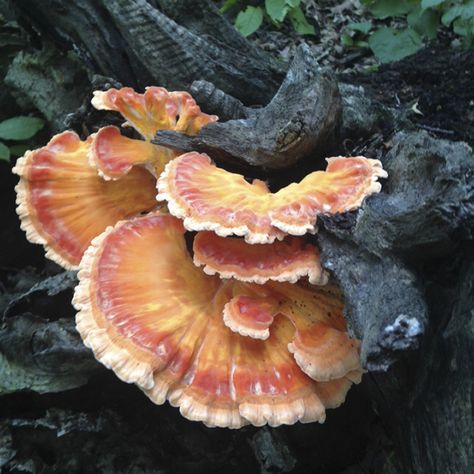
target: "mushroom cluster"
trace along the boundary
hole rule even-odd
[[[20,178],[17,190],[18,213],[29,240],[44,245],[47,256],[67,269],[79,269],[79,282],[74,295],[77,328],[87,346],[93,350],[95,357],[125,382],[136,384],[157,405],[168,401],[188,419],[201,421],[210,426],[237,428],[247,424],[272,426],[325,420],[325,410],[342,404],[351,385],[360,381],[359,341],[349,337],[343,314],[343,295],[320,265],[319,251],[306,236],[316,232],[317,215],[357,209],[364,197],[381,189],[376,179],[387,176],[379,161],[360,157],[330,157],[326,171],[317,171],[273,194],[263,181],[246,182],[245,177],[217,168],[208,156],[194,152],[181,154],[151,143],[158,129],[170,129],[193,135],[218,117],[204,114],[189,94],[151,86],[141,95],[128,88],[95,93],[92,103],[96,108],[118,111],[144,139],[127,138],[116,127],[106,126],[83,141],[69,130],[53,137],[45,147],[25,153],[13,170]],[[187,248],[186,231],[195,231],[192,250]]]

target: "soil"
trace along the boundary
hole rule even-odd
[[[378,71],[370,74],[345,74],[341,78],[349,82],[362,85],[374,93],[377,98],[387,105],[399,108],[410,108],[412,112],[410,118],[418,128],[427,130],[436,136],[452,140],[462,140],[474,146],[474,51],[450,48],[447,44],[438,43],[419,52],[399,62],[381,66]]]

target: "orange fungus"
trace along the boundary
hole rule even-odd
[[[205,274],[193,264],[184,239],[185,230],[181,222],[172,216],[157,212],[121,222],[98,236],[84,255],[79,274],[80,283],[75,292],[74,304],[78,310],[77,327],[87,346],[92,348],[97,358],[126,382],[137,384],[154,402],[161,404],[168,399],[188,419],[201,421],[208,425],[237,428],[249,423],[259,426],[267,423],[273,426],[301,422],[324,421],[326,408],[333,408],[342,403],[360,368],[358,362],[357,342],[343,336],[334,337],[325,333],[326,327],[345,334],[345,326],[341,311],[342,305],[338,291],[274,282],[264,285],[227,280]],[[260,295],[268,313],[275,313],[268,338],[264,341],[242,336],[230,330],[223,322],[224,307],[236,297]],[[326,344],[327,349],[311,352],[312,338]],[[343,347],[335,355],[330,352],[342,343]],[[307,367],[317,361],[315,371]]]
[[[91,146],[88,155],[90,164],[98,169],[99,174],[105,179],[118,179],[126,175],[135,165],[145,165],[154,176],[159,176],[164,169],[165,164],[178,155],[178,153],[142,140],[131,139],[121,135],[119,129],[113,126],[102,127],[97,133],[91,135]]]
[[[27,153],[17,161],[13,171],[21,177],[17,189],[17,211],[21,219],[22,227],[31,242],[43,244],[47,251],[47,256],[64,267],[70,269],[77,268],[83,254],[93,238],[102,232],[107,226],[115,224],[119,220],[156,207],[156,181],[148,171],[137,168],[117,182],[104,181],[88,163],[87,155],[91,145],[91,140],[83,141],[73,132],[67,131],[53,137],[45,147]]]
[[[220,237],[212,232],[199,232],[193,241],[194,264],[204,266],[203,271],[208,274],[217,274],[222,278],[234,278],[242,281],[253,282],[262,284],[269,280],[295,282],[302,277],[309,277],[309,282],[313,284],[327,284],[328,276],[321,266],[319,250],[301,237],[287,237],[282,241],[277,241],[272,244],[250,245],[242,239],[229,237],[228,238]]]
[[[174,130],[188,134],[196,134],[204,125],[217,120],[217,116],[204,114],[188,92],[168,92],[165,88],[152,86],[147,88],[142,95],[127,87],[119,89],[110,89],[106,91],[95,91],[92,101],[93,106],[100,110],[111,110],[119,112],[127,121],[132,126],[148,141],[152,140],[158,130]]]
[[[147,141],[135,140],[122,137],[116,127],[106,127],[100,130],[94,137],[90,155],[90,162],[95,166],[105,178],[116,179],[129,171],[132,166],[147,164],[155,175],[159,176],[167,162],[180,154],[175,151],[150,143],[158,130],[175,130],[188,134],[196,134],[204,125],[217,120],[217,116],[204,114],[194,100],[191,95],[186,92],[169,92],[161,87],[147,87],[144,93],[140,94],[130,88],[110,89],[106,91],[95,91],[92,103],[97,109],[119,111],[129,124],[133,126]]]
[[[158,199],[167,201],[171,213],[182,219],[187,230],[211,230],[221,236],[237,235],[244,236],[246,241],[252,244],[259,243],[270,243],[277,239],[282,239],[285,234],[298,235],[316,231],[316,221],[318,214],[343,212],[358,208],[365,197],[380,190],[381,186],[376,179],[387,176],[379,161],[358,156],[349,158],[339,157],[327,159],[328,163],[326,171],[317,171],[308,175],[299,183],[294,183],[273,194],[259,182],[250,184],[240,175],[228,172],[215,166],[207,155],[194,152],[189,152],[169,162],[158,182]]]

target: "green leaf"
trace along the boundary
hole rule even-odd
[[[456,33],[463,36],[468,35],[474,33],[473,29],[469,26],[469,22],[474,25],[474,0],[469,0],[468,2],[462,5],[455,6],[446,11],[441,20],[444,26],[448,26],[453,22],[453,28]],[[465,26],[461,26],[461,20],[465,20],[467,22]]]
[[[315,35],[315,30],[314,26],[308,23],[303,12],[300,7],[290,10],[289,15],[290,20],[295,30],[299,33],[303,35]]]
[[[457,18],[453,23],[453,31],[458,35],[463,37],[468,36],[469,32],[468,26],[466,22],[461,18]]]
[[[286,0],[265,0],[265,8],[268,14],[273,21],[280,23],[284,20],[289,9],[289,7]]]
[[[446,0],[422,0],[421,3],[421,7],[423,10],[427,10],[425,9],[436,7],[442,4]]]
[[[474,20],[474,0],[472,0],[463,5],[463,9],[461,15],[464,20]]]
[[[354,41],[353,40],[349,35],[344,33],[341,37],[341,43],[346,47],[351,47],[354,45]]]
[[[10,148],[10,152],[12,155],[17,157],[22,156],[32,147],[24,143],[20,143],[22,144],[13,145],[8,148]]]
[[[474,17],[469,18],[465,19],[462,17],[456,19],[453,23],[453,31],[457,34],[465,38],[467,42],[465,46],[470,47],[470,45],[474,39]]]
[[[237,17],[235,21],[235,26],[238,31],[245,37],[250,35],[256,31],[261,26],[263,19],[263,10],[259,7],[248,6],[245,10],[240,12]]]
[[[421,38],[413,29],[409,28],[402,30],[398,30],[388,27],[383,27],[373,33],[369,39],[369,45],[376,56],[382,63],[386,63],[400,60],[418,51],[423,45]]]
[[[363,22],[352,22],[347,25],[348,28],[354,31],[360,32],[364,34],[366,34],[371,30],[372,26],[372,22],[370,21],[367,21]]]
[[[359,40],[354,43],[354,44],[356,47],[361,49],[365,48],[369,48],[369,45],[367,41],[361,40]]]
[[[292,8],[300,7],[299,6],[302,0],[286,0],[287,5]]]
[[[446,11],[443,15],[441,20],[443,24],[443,25],[448,26],[457,18],[463,13],[463,7],[461,6],[453,6],[453,7]]]
[[[411,11],[417,4],[417,0],[377,0],[370,5],[369,9],[373,15],[377,18],[383,19],[388,17],[399,16],[404,15]]]
[[[407,21],[410,26],[418,33],[422,36],[432,39],[436,37],[438,29],[440,25],[440,16],[438,12],[434,10],[428,10],[422,11],[420,6],[418,8],[410,13],[407,17]]]
[[[17,116],[0,122],[0,138],[8,140],[23,140],[28,139],[35,135],[44,125],[44,121],[39,118],[23,116]]]
[[[1,142],[0,143],[0,160],[9,161],[10,157],[10,151],[8,147]]]
[[[221,12],[224,13],[236,5],[237,5],[238,1],[239,0],[225,0],[220,9]]]

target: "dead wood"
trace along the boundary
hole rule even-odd
[[[342,109],[341,100],[335,79],[320,69],[308,47],[302,46],[297,52],[285,79],[277,93],[267,106],[259,109],[245,109],[234,100],[227,98],[223,104],[226,116],[235,113],[243,114],[246,118],[211,124],[203,129],[195,136],[188,136],[171,131],[159,131],[155,140],[157,144],[164,145],[183,150],[194,150],[210,154],[214,159],[234,163],[238,160],[251,165],[269,168],[282,168],[287,167],[312,154],[317,158],[322,156],[329,149],[334,146],[340,123]],[[195,89],[201,84],[193,84]],[[210,95],[216,94],[215,88]]]
[[[326,265],[344,289],[349,327],[362,341],[362,360],[370,372],[345,405],[332,414],[325,425],[297,426],[275,430],[212,431],[182,419],[175,409],[151,406],[137,389],[125,385],[100,368],[73,330],[73,309],[69,304],[74,278],[68,273],[41,282],[37,276],[15,286],[25,275],[15,271],[16,284],[6,281],[1,288],[0,366],[2,421],[0,427],[0,464],[8,473],[17,469],[62,469],[69,462],[71,472],[102,464],[110,470],[141,466],[145,472],[210,472],[227,468],[229,472],[265,470],[276,472],[340,472],[348,466],[357,466],[351,472],[378,472],[392,465],[392,472],[469,473],[472,465],[472,382],[474,255],[472,249],[474,213],[473,153],[465,144],[432,138],[426,133],[401,133],[391,143],[388,139],[395,129],[409,126],[404,116],[380,105],[361,89],[338,83],[330,72],[320,70],[303,47],[280,88],[285,68],[239,37],[209,1],[199,1],[200,13],[189,8],[190,1],[93,0],[18,0],[13,3],[17,18],[35,40],[48,37],[49,47],[18,56],[10,70],[10,87],[26,97],[49,117],[64,107],[64,117],[57,118],[57,128],[87,89],[109,84],[108,76],[122,84],[142,87],[151,84],[191,90],[206,111],[220,114],[224,122],[209,127],[189,142],[174,134],[159,134],[184,150],[194,146],[227,163],[237,158],[254,165],[276,168],[296,163],[297,159],[322,153],[325,148],[341,149],[343,138],[367,136],[384,129],[389,152],[385,153],[380,133],[372,157],[381,157],[390,174],[381,194],[369,198],[358,212],[322,219],[318,239]],[[31,66],[49,48],[58,54],[46,54],[51,69],[36,68],[37,78],[57,77],[53,72],[71,68],[58,96],[66,98],[51,103],[32,92],[39,81],[15,81],[24,64]],[[98,126],[99,120],[85,104],[69,123],[80,129]],[[8,248],[19,262],[18,239],[11,238],[2,261],[12,265]],[[0,193],[12,194],[12,182],[1,175]],[[4,221],[6,230],[16,223],[13,206]],[[65,430],[65,419],[70,429],[59,442],[57,433]],[[69,390],[53,396],[34,394]],[[394,452],[392,461],[386,462],[386,451]],[[65,55],[75,51],[74,65]],[[114,413],[104,416],[104,409]]]

